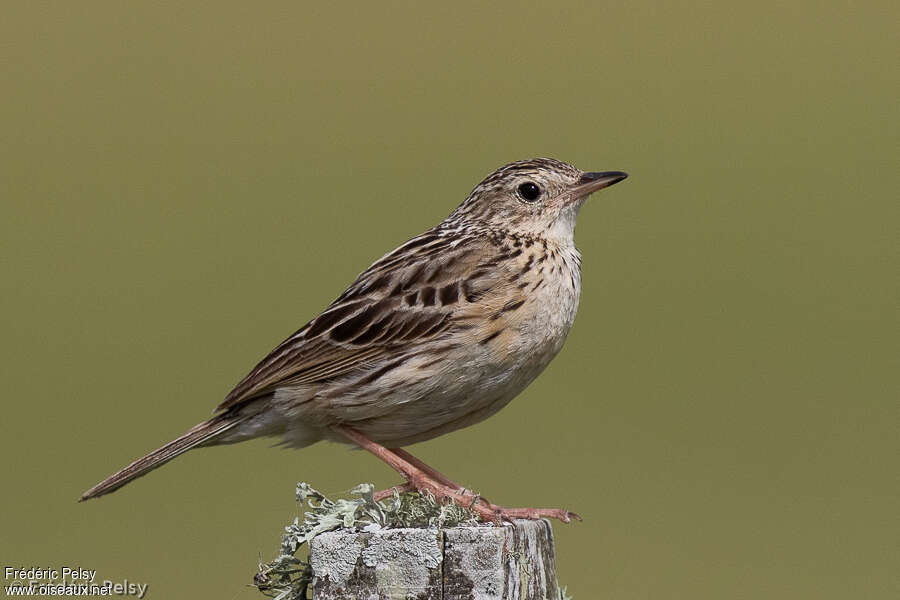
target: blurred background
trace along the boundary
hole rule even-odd
[[[801,1],[788,3],[593,3],[544,6],[496,3],[327,5],[322,3],[18,3],[7,5],[0,29],[0,130],[0,328],[4,388],[0,560],[4,566],[77,566],[98,570],[98,578],[149,583],[148,598],[258,598],[250,583],[257,561],[275,556],[283,526],[295,516],[294,484],[301,479],[336,497],[363,480],[387,487],[399,479],[370,456],[325,443],[299,452],[271,448],[268,440],[193,452],[107,498],[77,505],[81,491],[204,418],[257,360],[331,301],[370,261],[445,217],[483,176],[507,161],[551,155],[588,170],[627,170],[631,179],[591,199],[575,234],[584,256],[584,288],[579,315],[564,351],[540,378],[503,412],[477,426],[411,448],[419,456],[502,505],[566,506],[583,514],[584,523],[555,526],[560,580],[578,600],[593,598],[896,598],[898,593],[898,217],[897,4]]]

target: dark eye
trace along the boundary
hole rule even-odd
[[[528,181],[519,185],[517,189],[519,194],[522,199],[528,202],[534,202],[541,196],[541,190],[539,186],[532,182]]]

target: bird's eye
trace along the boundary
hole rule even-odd
[[[530,181],[518,185],[518,193],[522,199],[528,202],[534,202],[541,196],[541,188],[536,184]]]

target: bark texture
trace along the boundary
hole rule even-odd
[[[312,586],[314,600],[470,600],[558,600],[558,594],[552,530],[548,521],[519,520],[501,527],[482,526],[439,529],[393,529],[369,533],[344,530],[320,534],[310,544],[310,560],[314,574]]]

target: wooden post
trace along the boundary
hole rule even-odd
[[[310,561],[314,575],[312,584],[313,600],[471,600],[555,600],[559,598],[552,531],[549,521],[518,520],[503,526],[479,526],[442,529],[389,529],[372,532],[335,531],[317,535],[310,544]]]

